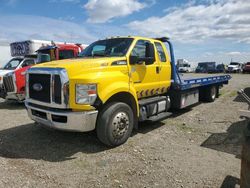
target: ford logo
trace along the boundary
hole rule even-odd
[[[33,84],[32,88],[33,86],[33,90],[37,91],[41,91],[43,88],[43,87],[40,83],[37,83]]]

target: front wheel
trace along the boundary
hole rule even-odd
[[[97,136],[100,141],[106,145],[113,147],[118,146],[126,142],[128,138],[129,138],[131,134],[133,129],[134,115],[132,110],[131,107],[124,103],[120,102],[115,102],[108,104],[103,108],[98,116],[96,128]]]

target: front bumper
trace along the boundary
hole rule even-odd
[[[6,93],[6,94],[5,98],[9,100],[16,100],[21,102],[25,100],[25,94],[19,93]]]
[[[95,129],[96,122],[98,111],[82,111],[84,112],[60,111],[46,110],[38,108],[31,106],[26,102],[25,105],[26,105],[29,117],[36,122],[47,127],[66,131],[83,132],[85,132],[90,131]]]

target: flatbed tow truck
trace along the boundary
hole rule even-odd
[[[138,122],[145,121],[158,121],[168,117],[170,109],[180,109],[188,107],[198,103],[201,101],[212,102],[219,96],[219,89],[231,79],[230,75],[221,75],[208,77],[187,79],[182,79],[178,73],[175,63],[173,46],[168,38],[148,38],[127,36],[129,37],[116,37],[97,41],[88,46],[81,55],[81,58],[74,60],[60,61],[56,61],[35,66],[28,70],[26,76],[26,98],[25,102],[29,117],[38,123],[45,126],[61,130],[86,132],[87,131],[96,130],[98,139],[105,144],[113,147],[125,143],[130,136],[133,129],[138,127]],[[168,45],[170,58],[167,49],[164,43]]]

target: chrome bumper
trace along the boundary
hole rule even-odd
[[[40,124],[48,127],[51,128],[67,131],[81,132],[85,132],[90,131],[95,129],[95,127],[98,111],[94,111],[74,112],[56,112],[48,110],[41,109],[30,106],[26,101],[25,106],[26,104],[28,114],[31,119]],[[60,119],[60,117],[65,121],[58,120],[58,116]],[[43,114],[39,118],[39,113],[40,115]]]
[[[8,92],[5,97],[7,99],[11,100],[24,101],[25,99],[25,94],[21,94],[13,93]]]

